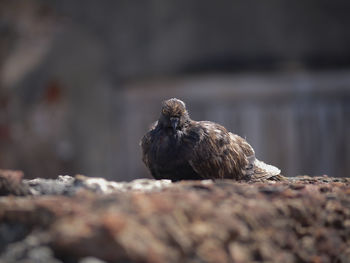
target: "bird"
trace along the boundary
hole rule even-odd
[[[196,121],[191,119],[183,101],[176,98],[172,98],[162,102],[161,111],[160,115],[157,121],[151,125],[150,130],[142,137],[140,144],[142,151],[142,159],[152,176],[156,179],[169,179],[173,181],[188,180],[223,179],[246,180],[256,180],[263,179],[279,181],[284,179],[279,168],[266,164],[255,157],[255,152],[253,148],[245,139],[229,131],[221,125],[210,121]]]

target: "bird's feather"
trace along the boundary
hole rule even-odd
[[[252,179],[263,180],[282,180],[284,177],[280,175],[280,170],[276,167],[265,163],[256,159],[254,150],[248,142],[241,137],[226,130],[226,128],[216,123],[207,121],[194,121],[190,119],[183,102],[176,99],[171,99],[163,103],[162,114],[158,122],[154,123],[149,131],[145,134],[140,143],[142,150],[142,157],[143,161],[150,171],[153,177],[157,179],[169,179],[173,180],[194,179],[219,179],[227,178],[239,180],[248,180]],[[176,115],[181,121],[179,129],[173,130],[169,125],[169,118]]]
[[[229,132],[222,125],[207,121],[203,121],[199,122],[193,122],[190,126],[190,132],[196,132],[200,134],[198,142],[194,145],[193,152],[189,161],[193,169],[204,178],[227,178],[244,179],[249,175],[248,170],[250,162],[247,156],[254,155],[254,151],[246,141],[240,137]]]

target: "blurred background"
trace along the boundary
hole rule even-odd
[[[350,176],[350,4],[349,0],[269,1],[250,0],[240,1],[170,1],[154,0],[132,1],[125,0],[113,1],[24,0],[20,1],[0,0],[0,168],[24,170],[27,178],[40,177],[54,178],[59,174],[83,174],[117,180],[128,180],[149,176],[141,160],[139,141],[150,125],[159,116],[161,100],[174,97],[184,100],[193,119],[215,121],[247,139],[255,149],[258,158],[280,167],[284,175],[293,176],[301,174],[339,176]]]

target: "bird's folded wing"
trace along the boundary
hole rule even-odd
[[[190,159],[189,163],[194,170],[203,178],[219,178],[246,179],[247,174],[252,174],[252,165],[249,161],[246,154],[249,153],[249,156],[254,156],[254,152],[249,144],[242,138],[231,133],[227,132],[225,128],[217,124],[206,122],[201,122],[200,124],[203,129],[199,140],[195,145],[193,149],[193,153]]]
[[[145,164],[149,169],[150,167],[148,157],[148,153],[151,145],[152,143],[152,132],[155,128],[158,122],[156,122],[152,124],[148,132],[144,135],[139,144],[140,144],[142,151],[142,159]]]

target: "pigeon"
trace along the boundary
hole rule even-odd
[[[279,181],[284,179],[279,168],[266,164],[256,158],[254,150],[250,144],[243,138],[235,134],[230,132],[224,127],[216,123],[208,121],[195,121],[191,119],[187,110],[184,102],[176,98],[172,98],[162,102],[160,117],[151,127],[141,140],[140,145],[142,149],[142,160],[152,175],[156,179],[169,179],[173,181],[186,180],[220,179],[251,180],[263,179]]]

